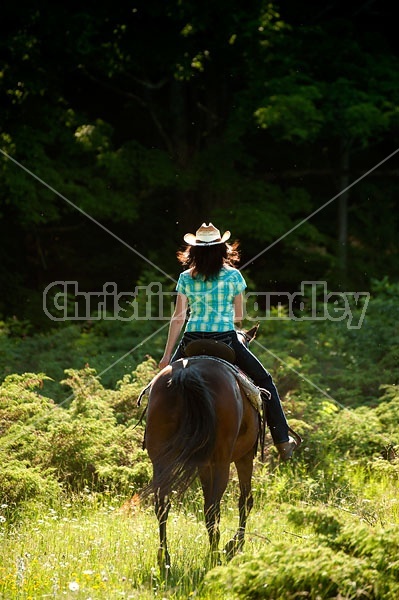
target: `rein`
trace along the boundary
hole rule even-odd
[[[141,402],[144,396],[149,393],[150,388],[152,384],[152,381],[141,391],[136,403],[137,407],[141,407]],[[148,409],[148,404],[147,404],[140,416],[137,423],[134,425],[133,430],[141,424],[145,416]]]

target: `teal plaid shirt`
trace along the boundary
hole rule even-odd
[[[223,266],[217,278],[205,281],[200,278],[196,279],[192,277],[189,270],[182,272],[179,277],[176,290],[188,298],[190,314],[185,331],[220,332],[234,330],[234,310],[233,301],[234,297],[245,290],[246,282],[239,270],[229,266]]]

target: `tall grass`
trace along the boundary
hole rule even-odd
[[[158,524],[152,507],[121,508],[121,499],[93,500],[88,496],[85,502],[68,503],[42,512],[32,512],[22,525],[6,529],[4,522],[1,534],[0,567],[0,596],[3,600],[50,598],[102,599],[133,598],[147,599],[157,597],[188,598],[200,584],[206,572],[208,546],[207,535],[200,510],[194,512],[177,507],[171,512],[168,524],[171,552],[174,564],[165,581],[160,579],[156,558],[158,539]],[[227,512],[225,526],[232,516]]]
[[[399,541],[399,480],[389,472],[383,473],[355,463],[347,465],[345,486],[343,479],[326,494],[320,480],[321,492],[319,497],[313,480],[299,459],[295,464],[269,469],[257,464],[254,482],[255,504],[248,523],[245,551],[228,566],[216,567],[209,575],[208,540],[203,518],[201,493],[198,488],[191,489],[182,504],[174,504],[168,522],[168,535],[172,564],[166,579],[161,580],[156,560],[158,526],[152,506],[142,506],[134,501],[126,503],[123,498],[86,493],[52,508],[34,508],[26,512],[26,518],[17,525],[8,524],[5,516],[0,526],[0,598],[7,600],[54,598],[105,600],[125,598],[145,600],[156,598],[187,599],[192,597],[210,600],[253,597],[266,598],[292,598],[288,587],[285,594],[252,596],[244,585],[242,593],[231,575],[215,587],[215,580],[229,568],[235,574],[246,571],[251,561],[258,561],[268,568],[279,560],[285,562],[285,552],[303,573],[311,570],[313,551],[319,550],[322,558],[327,539],[330,545],[353,530],[360,540],[367,534],[373,540],[397,528]],[[238,521],[237,498],[237,484],[234,474],[223,499],[221,525],[221,548],[236,530]],[[342,557],[342,547],[335,552],[330,548],[331,557]],[[345,598],[350,596],[323,596],[322,589],[318,598]],[[358,598],[385,598],[370,594]],[[256,576],[263,572],[257,562]],[[7,515],[7,508],[2,507],[0,514]]]

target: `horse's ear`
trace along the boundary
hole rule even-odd
[[[246,336],[250,343],[256,336],[259,327],[259,323],[258,323],[246,332]]]

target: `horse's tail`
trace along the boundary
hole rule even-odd
[[[175,393],[175,401],[180,402],[181,410],[178,431],[168,442],[164,450],[160,478],[157,482],[157,487],[167,482],[173,486],[173,490],[180,495],[187,489],[196,476],[198,467],[205,464],[214,449],[216,437],[216,413],[212,393],[204,380],[204,376],[198,364],[189,364],[186,368],[175,370],[169,383],[169,389]]]

